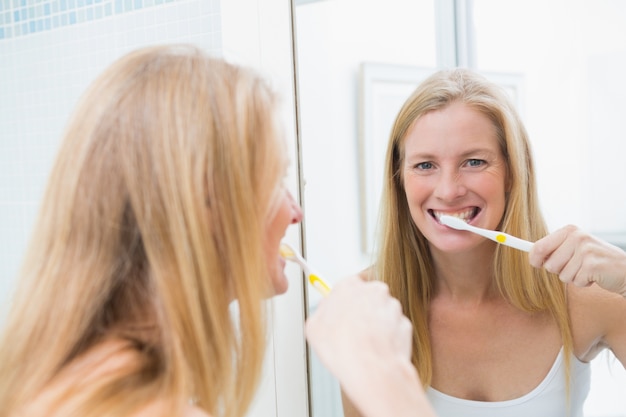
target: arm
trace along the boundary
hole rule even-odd
[[[338,380],[344,393],[364,417],[412,416],[431,417],[435,415],[426,398],[416,371],[410,361],[412,328],[408,319],[403,316],[399,302],[390,296],[386,285],[380,282],[366,282],[355,276],[341,281],[307,321],[306,328],[307,339],[321,361]]]
[[[609,348],[620,362],[626,368],[626,314],[626,298],[603,289],[596,285],[583,288],[570,285],[568,289],[569,306],[574,339],[575,353],[579,359],[586,362],[591,361],[602,349]]]
[[[530,252],[529,259],[531,264],[536,267],[543,267],[550,272],[557,274],[563,282],[570,283],[581,287],[588,286],[594,283],[607,290],[626,297],[626,252],[616,247],[594,237],[573,226],[566,226],[537,241]]]
[[[550,272],[557,274],[563,282],[573,284],[569,289],[574,336],[577,340],[579,360],[590,360],[602,348],[609,347],[626,368],[626,292],[626,252],[588,234],[573,226],[566,226],[537,241],[529,254],[530,263],[536,267],[543,267]]]

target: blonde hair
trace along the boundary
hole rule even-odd
[[[428,326],[428,309],[433,293],[435,277],[428,242],[412,221],[403,186],[402,168],[404,155],[404,140],[408,131],[418,118],[428,112],[445,108],[454,102],[461,102],[482,113],[492,121],[497,133],[502,154],[507,162],[507,203],[499,229],[534,242],[548,232],[539,208],[531,150],[525,129],[515,109],[501,89],[481,76],[465,69],[439,71],[425,80],[407,100],[398,114],[393,126],[386,156],[381,211],[381,238],[373,271],[376,277],[388,283],[391,293],[401,301],[404,311],[414,324],[413,360],[424,385],[429,385],[432,377],[432,356]],[[502,295],[516,307],[527,312],[547,311],[554,317],[562,336],[567,361],[572,351],[572,339],[564,285],[555,275],[531,267],[523,253],[498,245],[495,251],[493,267],[496,284]]]
[[[0,416],[7,416],[39,394],[65,367],[91,347],[108,338],[124,339],[136,362],[86,388],[74,387],[56,399],[68,416],[125,415],[157,400],[164,402],[162,416],[178,414],[191,397],[212,415],[244,416],[259,381],[265,345],[265,314],[262,299],[269,291],[268,265],[262,248],[267,218],[285,171],[285,151],[275,115],[276,97],[265,81],[251,71],[208,56],[193,46],[175,45],[140,49],[118,60],[95,81],[83,97],[67,129],[43,202],[21,273],[19,286],[0,347]],[[232,299],[238,301],[239,313],[235,319],[229,309]]]

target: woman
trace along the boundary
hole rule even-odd
[[[276,98],[264,81],[250,71],[207,56],[192,46],[163,46],[134,51],[113,64],[88,89],[69,124],[45,196],[19,280],[19,285],[0,345],[0,415],[37,417],[104,416],[243,416],[252,400],[260,376],[266,334],[262,299],[288,289],[278,248],[287,227],[302,220],[302,211],[282,184],[288,161],[275,110]],[[308,337],[358,405],[371,416],[383,415],[369,397],[371,387],[351,381],[354,371],[395,384],[367,361],[374,358],[405,375],[400,382],[412,388],[406,404],[426,402],[419,394],[419,378],[410,363],[410,325],[385,288],[350,279],[339,284],[307,326]],[[376,339],[377,350],[366,348],[342,362],[345,357],[358,349],[354,342]],[[238,315],[229,308],[233,299],[238,302]],[[350,299],[355,292],[370,305]]]
[[[414,327],[413,360],[433,407],[439,416],[581,416],[583,403],[589,387],[589,362],[601,349],[610,348],[623,365],[626,361],[626,257],[622,251],[594,239],[571,226],[548,236],[537,199],[534,170],[527,134],[513,106],[499,88],[482,77],[464,69],[436,72],[421,84],[402,107],[393,127],[387,153],[383,198],[381,236],[377,262],[365,275],[388,283],[392,295],[398,298]],[[529,255],[468,232],[451,229],[438,222],[441,214],[456,216],[473,225],[505,232],[536,243]],[[346,416],[357,415],[346,400]]]

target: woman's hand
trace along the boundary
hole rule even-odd
[[[379,281],[366,282],[354,275],[339,282],[328,297],[322,300],[314,313],[308,320],[306,326],[306,334],[310,344],[326,366],[339,371],[347,363],[358,360],[388,359],[393,358],[410,362],[412,334],[412,326],[409,320],[403,315],[400,302],[390,296],[387,285]]]
[[[550,272],[557,274],[563,282],[570,283],[579,286],[588,286],[595,282],[604,289],[626,296],[626,252],[586,233],[574,226],[566,226],[537,241],[530,252],[529,256],[530,264],[538,268],[543,267]]]
[[[429,416],[434,415],[425,397],[416,371],[411,362],[412,326],[409,320],[403,315],[400,303],[389,295],[388,285],[376,281],[366,282],[356,275],[343,280],[336,285],[326,299],[322,300],[306,324],[306,335],[309,343],[323,364],[339,381],[344,392],[365,417],[389,416]]]

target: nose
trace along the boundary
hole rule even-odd
[[[443,201],[453,201],[456,199],[465,195],[467,190],[463,183],[461,174],[456,170],[445,170],[438,177],[435,185],[434,196]]]
[[[303,213],[302,209],[298,203],[290,192],[288,192],[288,195],[290,200],[292,211],[292,217],[291,224],[296,224],[301,222],[303,218]]]

